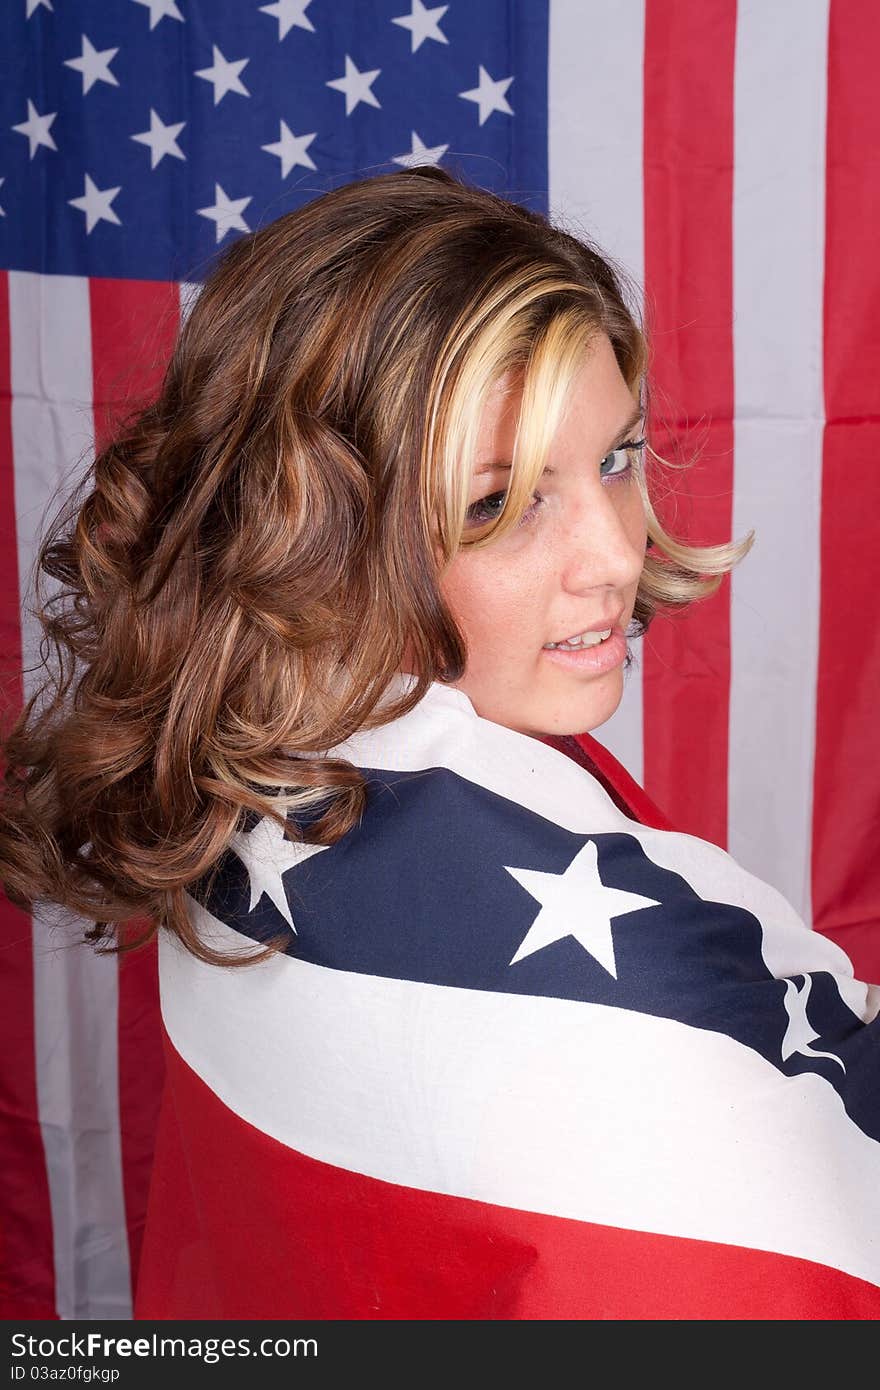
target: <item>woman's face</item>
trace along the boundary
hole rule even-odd
[[[633,612],[647,541],[644,507],[633,471],[641,454],[619,449],[622,443],[641,439],[642,416],[618,365],[610,340],[602,334],[588,351],[548,455],[548,471],[539,479],[529,508],[514,532],[482,549],[461,548],[440,580],[442,592],[466,639],[468,656],[465,674],[453,685],[466,693],[479,716],[530,735],[588,732],[605,722],[617,708],[623,693],[624,632]],[[482,416],[468,511],[479,523],[499,513],[514,442],[520,389],[509,376],[497,383]],[[546,644],[584,633],[588,628],[615,628],[609,641],[578,653],[546,650]]]

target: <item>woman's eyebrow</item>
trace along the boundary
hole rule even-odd
[[[623,440],[632,428],[642,419],[645,412],[643,405],[637,405],[623,425],[615,433],[608,445],[606,452],[613,448],[618,442]],[[499,459],[483,461],[474,469],[474,477],[496,471],[509,471],[512,466],[510,460]],[[544,471],[549,474],[553,473],[553,468],[548,468]]]
[[[622,441],[632,428],[641,421],[645,413],[645,407],[639,402],[634,408],[632,412],[620,431],[617,432],[613,440],[609,442],[609,448],[614,447],[618,442]]]

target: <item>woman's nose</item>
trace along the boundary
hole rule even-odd
[[[644,562],[646,530],[641,502],[632,484],[626,497],[615,501],[608,486],[599,484],[595,490],[571,500],[565,511],[560,540],[563,585],[574,590],[609,585],[621,589],[638,582]]]

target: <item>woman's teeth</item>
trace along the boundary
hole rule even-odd
[[[601,632],[587,632],[561,642],[544,644],[546,649],[575,649],[592,646],[610,637],[612,628]]]

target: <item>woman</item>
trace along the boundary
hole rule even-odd
[[[844,952],[806,928],[785,900],[715,846],[665,827],[643,796],[626,801],[583,751],[620,702],[628,636],[643,634],[659,605],[673,611],[713,591],[752,544],[691,548],[665,532],[652,508],[647,442],[646,345],[612,269],[596,250],[529,211],[428,167],[351,182],[232,244],[208,279],[180,335],[159,399],[101,453],[78,500],[45,540],[41,567],[67,587],[46,627],[81,671],[40,713],[33,701],[8,740],[0,876],[14,901],[57,900],[96,921],[88,939],[105,948],[113,925],[143,914],[157,930],[168,1070],[136,1305],[137,1317],[500,1318],[869,1318],[880,1312],[878,991],[857,982]]]

